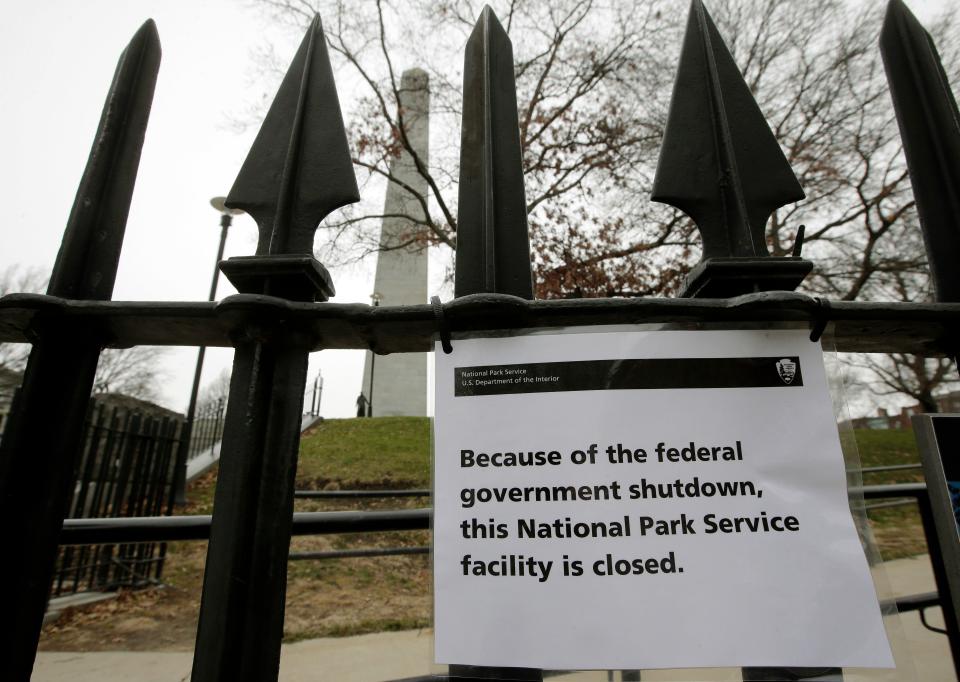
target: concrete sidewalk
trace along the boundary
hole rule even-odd
[[[334,680],[341,682],[378,682],[428,674],[443,670],[432,666],[432,631],[423,630],[310,640],[283,646],[280,680],[284,682],[308,682]],[[105,682],[133,680],[140,682],[181,682],[189,680],[192,657],[190,652],[40,652],[32,678],[34,682]],[[916,612],[893,618],[891,640],[900,668],[896,671],[874,671],[846,670],[844,682],[917,680],[924,682],[952,682],[956,679],[946,637],[924,629]],[[922,556],[883,564],[892,595],[908,595],[933,591],[934,583],[928,557]],[[691,682],[702,680],[741,680],[737,670],[643,671],[643,682],[678,680]],[[609,677],[606,672],[586,672],[552,678],[579,682],[621,680],[619,673]],[[944,625],[939,609],[930,609],[928,622],[940,628]],[[913,659],[904,667],[903,658]]]
[[[280,679],[286,682],[302,682],[324,680],[335,680],[347,682],[370,682],[429,674],[432,646],[432,631],[406,631],[337,638],[309,640],[283,646]],[[135,680],[139,682],[178,682],[189,680],[192,660],[192,652],[136,652],[64,653],[42,652],[38,654],[32,681],[37,682],[81,682]]]

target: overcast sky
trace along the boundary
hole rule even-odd
[[[47,0],[37,3],[4,3],[0,12],[0,88],[4,94],[1,135],[4,162],[0,170],[4,215],[0,271],[12,264],[52,267],[99,119],[101,108],[120,52],[144,20],[152,17],[158,25],[163,55],[114,293],[114,300],[203,300],[207,297],[219,236],[219,215],[209,204],[210,197],[227,194],[251,144],[257,128],[239,133],[229,120],[242,114],[264,89],[252,64],[254,51],[263,44],[263,19],[244,4],[227,0],[175,1],[86,0],[81,2]],[[352,416],[363,363],[363,351],[329,351],[311,355],[309,383],[321,369],[325,379],[322,413],[327,416]],[[172,348],[165,359],[164,404],[183,411],[188,400],[196,354],[193,348]],[[373,263],[333,273],[338,294],[335,302],[370,302]],[[256,226],[247,216],[238,216],[228,238],[226,256],[251,255],[256,249]],[[204,383],[232,362],[232,349],[209,349],[204,372]],[[236,291],[221,277],[219,299]],[[296,37],[288,44],[291,55],[299,41]]]
[[[158,25],[163,55],[114,293],[114,300],[203,300],[207,296],[219,234],[219,215],[209,206],[209,198],[227,193],[251,145],[255,129],[239,132],[228,124],[232,116],[239,116],[264,89],[253,65],[253,53],[264,44],[264,19],[245,3],[227,0],[44,0],[40,2],[7,2],[0,5],[0,86],[4,101],[0,116],[0,196],[3,208],[0,272],[13,263],[51,269],[98,121],[103,102],[120,52],[143,21],[152,17]],[[321,413],[328,417],[351,416],[360,386],[363,351],[327,351],[311,355],[309,382],[322,370],[325,383]],[[186,407],[196,354],[194,348],[173,348],[166,357],[163,403],[180,411]],[[333,272],[338,302],[369,302],[374,263]],[[256,226],[247,216],[236,218],[225,256],[250,255],[255,251]],[[210,349],[203,378],[209,380],[231,363],[232,349]],[[923,21],[950,0],[912,0],[909,4]],[[348,107],[351,84],[338,75],[341,101]],[[219,298],[236,291],[221,279]],[[300,38],[290,37],[287,53],[291,55]],[[431,276],[431,293],[438,293],[437,276]]]

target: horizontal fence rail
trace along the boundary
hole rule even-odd
[[[789,292],[765,292],[728,299],[671,299],[667,298],[528,300],[501,294],[471,294],[443,304],[442,311],[451,333],[508,329],[627,324],[688,324],[794,323],[812,326],[825,322],[832,324],[824,335],[825,343],[846,352],[902,352],[926,355],[948,355],[955,352],[955,339],[960,331],[960,303],[875,303],[831,301],[826,306],[810,296]],[[378,353],[431,351],[439,327],[433,307],[428,305],[377,307],[362,304],[300,303],[262,295],[238,294],[213,303],[78,301],[35,294],[8,294],[0,299],[0,342],[27,342],[30,330],[40,316],[58,318],[62,323],[97,329],[110,336],[110,345],[195,345],[233,347],[231,333],[259,320],[281,320],[305,326],[316,340],[312,349],[373,349]]]
[[[927,488],[925,483],[903,483],[899,484],[877,485],[868,485],[849,489],[852,495],[861,494],[865,500],[898,498],[903,497],[905,498],[926,499],[927,493]]]
[[[61,543],[71,545],[107,542],[147,542],[208,539],[212,516],[208,515],[189,515],[168,517],[148,517],[117,519],[68,519],[64,521]],[[411,510],[369,511],[295,512],[293,516],[293,535],[314,535],[415,530],[427,530],[431,528],[432,508],[421,508]],[[865,500],[900,498],[926,499],[926,485],[921,483],[876,485],[851,488],[851,495],[862,495]],[[323,491],[329,493],[354,491]]]
[[[914,463],[912,464],[890,465],[870,467],[852,471],[851,473],[870,474],[888,472],[914,470],[920,470],[923,466],[919,463]]]
[[[119,519],[66,519],[63,524],[60,544],[95,544],[107,542],[150,542],[184,540],[209,540],[212,515],[189,515],[168,517],[146,517]],[[292,535],[307,535],[414,530],[425,530],[430,528],[432,509],[426,508],[412,510],[363,512],[357,511],[314,512],[294,512]]]
[[[339,550],[291,553],[288,558],[290,561],[299,560],[315,560],[390,556],[411,555],[428,555],[431,547],[423,546],[416,547],[371,548],[347,550]]]
[[[64,521],[61,542],[66,545],[100,542],[151,542],[181,540],[208,540],[212,516],[205,515],[191,516],[114,519],[69,519]],[[318,535],[393,531],[428,530],[432,528],[432,508],[411,510],[365,512],[361,511],[335,512],[296,512],[293,516],[293,535]],[[924,529],[927,535],[927,487],[924,483],[886,484],[850,488],[850,494],[867,500],[886,500],[864,507],[867,511],[889,505],[918,504],[925,520]],[[431,548],[427,546],[368,548],[289,553],[288,560],[292,561],[379,557],[384,556],[429,555]],[[894,607],[900,613],[919,611],[924,626],[936,632],[946,632],[928,625],[924,613],[926,609],[942,605],[938,592],[896,597],[882,602],[880,607],[886,611]],[[430,493],[426,490],[406,490],[402,491],[298,491],[304,495],[316,493],[331,497],[369,497]],[[937,549],[931,545],[931,553]]]
[[[295,498],[302,499],[347,499],[370,498],[417,497],[429,497],[433,494],[427,489],[409,489],[407,490],[299,490],[294,493]]]

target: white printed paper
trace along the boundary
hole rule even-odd
[[[868,567],[848,508],[844,467],[819,344],[796,331],[617,331],[456,340],[449,356],[436,347],[435,476],[435,658],[438,663],[566,669],[625,669],[738,666],[893,667],[893,663]]]

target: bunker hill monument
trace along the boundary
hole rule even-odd
[[[428,190],[426,180],[417,172],[413,157],[404,149],[391,165],[391,176],[397,181],[389,181],[386,194],[374,288],[374,298],[377,305],[423,304],[427,302],[428,264],[426,249],[416,244],[417,224],[402,216],[421,216],[423,208],[405,185],[425,196]],[[376,356],[369,350],[366,355],[361,392],[372,405],[369,414],[376,416],[426,416],[426,353],[407,353]],[[411,69],[404,72],[401,80],[400,101],[410,145],[423,164],[427,164],[429,145],[429,102],[428,75],[421,69]]]

